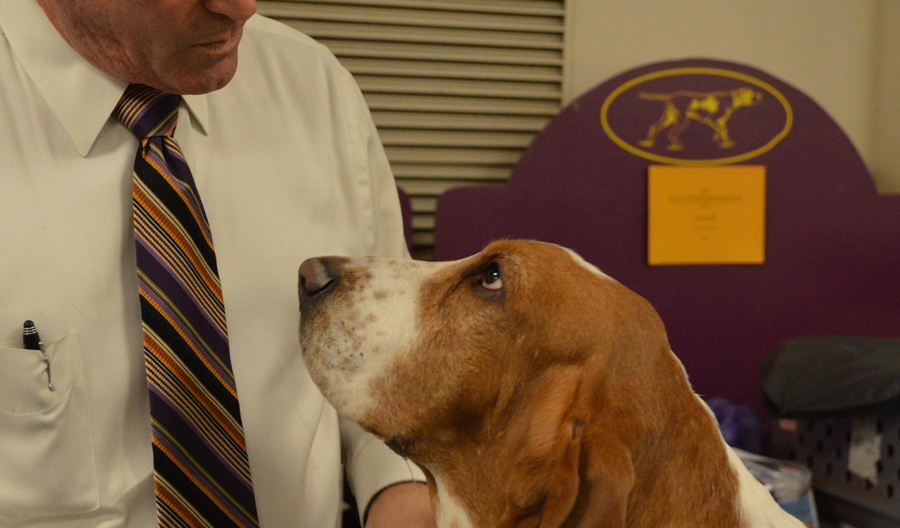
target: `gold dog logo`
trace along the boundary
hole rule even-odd
[[[792,110],[785,97],[773,87],[759,79],[734,71],[712,68],[677,68],[658,71],[635,78],[616,88],[605,100],[601,110],[601,123],[606,134],[619,146],[635,155],[657,162],[681,165],[714,165],[735,163],[756,157],[770,150],[788,134],[792,125]],[[731,123],[737,111],[741,113],[740,141],[733,137]]]
[[[693,120],[706,125],[713,130],[713,140],[721,148],[731,148],[735,145],[728,132],[727,123],[733,112],[740,108],[757,105],[762,98],[762,93],[747,87],[743,87],[735,90],[705,93],[686,91],[680,91],[672,93],[639,93],[638,97],[645,100],[663,102],[664,106],[661,118],[650,126],[646,139],[639,141],[638,145],[649,148],[655,146],[657,134],[667,129],[669,144],[665,147],[671,151],[683,151],[684,147],[680,140],[680,135]]]

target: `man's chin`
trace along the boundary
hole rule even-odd
[[[220,89],[227,85],[234,76],[237,68],[237,50],[225,57],[200,65],[185,65],[177,69],[173,68],[170,74],[160,78],[154,83],[145,83],[167,92],[185,95],[192,95],[209,93]]]

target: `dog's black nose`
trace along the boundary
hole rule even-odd
[[[298,289],[301,311],[305,304],[313,300],[318,300],[334,290],[338,282],[337,273],[338,264],[342,259],[331,257],[321,257],[304,260],[299,269],[299,282]]]

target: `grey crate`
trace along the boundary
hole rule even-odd
[[[793,429],[778,421],[774,424],[772,436],[772,454],[777,458],[801,462],[813,472],[813,482],[823,522],[836,524],[847,523],[860,528],[900,527],[900,415],[855,418],[795,420]],[[880,456],[875,466],[877,472],[875,482],[852,473],[848,468],[848,463],[852,434],[855,420],[873,420],[876,430],[881,436]]]

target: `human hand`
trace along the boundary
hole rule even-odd
[[[396,484],[386,488],[376,495],[370,505],[366,522],[366,528],[436,528],[435,516],[431,504],[427,486],[421,483],[410,482]]]

